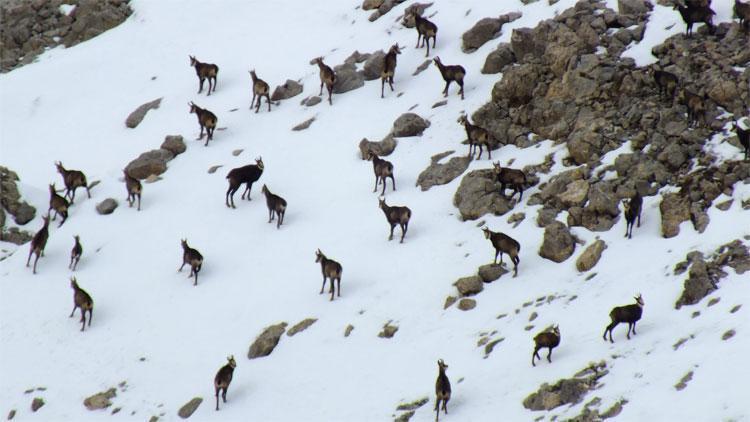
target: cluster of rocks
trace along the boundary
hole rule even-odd
[[[370,22],[373,22],[389,12],[392,8],[399,4],[404,2],[406,0],[364,0],[362,6],[362,10],[375,10],[368,18]]]
[[[282,322],[267,327],[258,335],[249,348],[247,355],[249,359],[253,359],[267,356],[271,354],[278,344],[285,331],[289,337],[291,337],[305,330],[315,323],[318,320],[314,318],[306,318],[287,330],[288,323]]]
[[[0,72],[7,72],[17,67],[31,62],[46,49],[62,45],[69,47],[92,38],[120,24],[132,13],[127,0],[8,0],[0,3],[0,14],[3,18],[3,24],[0,28]]]
[[[159,176],[167,170],[167,162],[170,161],[178,155],[186,151],[186,145],[181,135],[167,135],[160,148],[148,151],[143,153],[137,158],[133,160],[126,166],[126,170],[131,177],[142,180]]]
[[[461,48],[464,53],[470,53],[475,51],[489,41],[502,35],[502,26],[518,19],[523,15],[519,12],[513,12],[494,18],[487,17],[480,20],[471,28],[462,35],[462,44]]]
[[[598,364],[594,364],[578,373],[573,378],[562,379],[551,385],[546,383],[542,384],[538,390],[525,398],[522,405],[527,409],[535,411],[544,410],[548,411],[567,404],[576,404],[581,402],[588,392],[598,387],[600,379],[609,373],[606,363],[602,361]]]
[[[27,232],[14,227],[6,229],[6,224],[7,214],[9,214],[17,225],[24,225],[33,220],[36,214],[36,209],[21,199],[20,193],[16,183],[20,180],[17,174],[13,171],[0,165],[0,240],[20,245],[30,241],[33,235]]]
[[[371,152],[381,157],[389,155],[394,151],[398,143],[395,137],[404,137],[421,136],[425,129],[430,126],[430,122],[414,113],[404,113],[395,120],[392,127],[391,132],[380,141],[370,141],[366,138],[362,139],[358,146],[361,159],[366,160]]]

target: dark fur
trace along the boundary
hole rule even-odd
[[[61,162],[55,162],[56,166],[59,173],[62,175],[66,189],[65,196],[66,198],[70,197],[70,204],[74,203],[75,192],[78,187],[82,187],[86,189],[88,198],[91,198],[90,192],[85,174],[78,170],[68,170],[64,168]]]
[[[75,271],[79,261],[82,255],[83,249],[78,235],[74,235],[75,242],[74,246],[71,251],[71,260],[69,266],[70,270]]]
[[[491,135],[487,130],[479,126],[471,124],[466,116],[462,114],[457,121],[464,126],[469,144],[469,152],[468,156],[473,160],[477,147],[479,150],[479,155],[476,159],[480,159],[483,151],[483,147],[486,147],[490,161],[491,159]]]
[[[192,248],[188,246],[186,239],[181,239],[181,245],[183,249],[183,262],[181,266],[177,271],[181,271],[186,264],[190,265],[191,269],[190,275],[187,277],[190,278],[194,276],[194,286],[197,286],[198,282],[198,274],[202,267],[203,261],[203,257],[198,250]]]
[[[445,371],[448,367],[448,365],[444,363],[442,359],[437,361],[439,369],[439,373],[435,383],[436,399],[436,403],[434,409],[436,413],[436,421],[439,421],[439,412],[441,403],[442,401],[442,408],[445,414],[447,414],[447,404],[451,397],[451,385]]]
[[[383,69],[381,72],[381,98],[384,98],[384,86],[387,80],[389,85],[392,92],[394,91],[393,85],[393,81],[395,73],[395,69],[397,64],[397,55],[402,53],[398,45],[399,44],[394,44],[389,50],[384,59]]]
[[[190,113],[196,113],[200,127],[200,134],[198,140],[203,139],[203,132],[205,128],[207,138],[204,146],[208,145],[209,141],[213,139],[213,134],[218,120],[215,114],[206,109],[203,109],[191,102],[189,103],[190,109]]]
[[[496,175],[497,180],[501,185],[501,194],[505,196],[506,187],[510,187],[514,191],[510,198],[511,198],[517,193],[519,193],[519,201],[522,200],[523,191],[527,181],[525,173],[520,170],[501,167],[498,161],[497,163],[493,163],[493,169]]]
[[[262,193],[265,195],[268,209],[269,211],[269,218],[268,223],[271,223],[274,219],[274,217],[278,217],[277,220],[277,230],[283,222],[284,217],[287,206],[287,202],[281,197],[270,192],[265,184],[264,184],[262,188]]]
[[[670,99],[674,98],[679,81],[678,77],[672,73],[660,70],[653,69],[653,78],[658,88],[660,95],[665,95]]]
[[[415,11],[414,10],[413,15],[415,23],[415,27],[418,32],[417,48],[423,47],[426,45],[427,48],[425,57],[429,56],[430,47],[429,40],[431,37],[433,41],[433,48],[435,48],[437,30],[438,30],[437,26],[432,22],[425,18],[424,18]],[[420,47],[420,38],[422,42]]]
[[[485,227],[483,230],[485,237],[491,241],[496,252],[495,253],[493,263],[497,263],[497,258],[500,254],[500,263],[502,266],[502,261],[503,253],[507,253],[510,257],[514,265],[514,277],[518,276],[517,275],[518,264],[520,263],[520,259],[518,255],[520,251],[520,244],[514,239],[501,232],[494,232]]]
[[[684,6],[678,3],[674,5],[674,9],[678,10],[683,20],[686,24],[686,36],[689,37],[692,35],[692,28],[693,24],[703,22],[709,27],[709,32],[713,34],[714,30],[712,19],[715,13],[708,5],[694,4],[689,2]]]
[[[51,210],[55,210],[55,214],[51,220],[55,220],[58,214],[63,217],[58,227],[62,226],[68,217],[69,202],[63,197],[56,193],[56,189],[54,184],[49,185],[50,197],[48,215]]]
[[[619,323],[628,323],[628,327],[627,338],[630,339],[630,334],[632,329],[633,336],[637,334],[635,329],[637,321],[639,321],[642,315],[644,303],[640,294],[635,297],[636,303],[628,305],[613,308],[610,313],[611,323],[606,328],[603,335],[603,339],[606,341],[607,332],[609,335],[609,340],[613,344],[612,331]]]
[[[643,199],[637,190],[636,193],[628,200],[624,202],[624,214],[626,222],[626,228],[625,237],[632,238],[632,234],[633,226],[637,220],[637,227],[640,227]]]
[[[315,62],[319,67],[320,72],[319,73],[321,83],[320,86],[320,91],[319,95],[323,95],[323,86],[325,85],[328,92],[328,97],[329,105],[332,105],[332,92],[336,79],[335,73],[333,69],[323,63],[322,57],[315,58]]]
[[[261,103],[262,98],[266,97],[269,113],[271,110],[270,89],[269,84],[256,76],[255,70],[249,71],[252,81],[252,87],[253,97],[251,103],[250,110],[254,107],[256,103],[256,97],[257,99],[257,105],[254,113],[258,113]]]
[[[323,277],[323,283],[319,294],[323,294],[326,282],[326,278],[330,280],[330,290],[331,296],[330,300],[334,301],[334,282],[337,281],[338,287],[338,296],[340,297],[342,270],[342,266],[337,262],[331,259],[329,259],[318,249],[316,252],[316,263],[320,263]]]
[[[460,88],[459,93],[463,101],[464,97],[464,84],[463,80],[466,74],[465,69],[459,65],[443,65],[439,57],[435,57],[433,60],[435,64],[438,68],[446,84],[446,85],[443,91],[444,97],[447,97],[450,83],[454,81],[458,84]]]
[[[43,227],[35,234],[30,243],[30,250],[26,266],[28,267],[30,263],[31,254],[36,254],[33,269],[33,274],[36,274],[37,262],[40,256],[44,256],[44,250],[49,237],[49,224],[50,218],[49,213],[47,215],[42,217],[43,221]]]
[[[393,164],[386,160],[379,158],[374,152],[369,152],[368,157],[373,163],[373,169],[375,176],[375,184],[373,192],[376,192],[378,184],[383,183],[383,189],[381,195],[384,195],[386,188],[386,182],[387,178],[391,178],[394,192],[396,190],[395,183]]]
[[[538,353],[539,350],[543,348],[548,348],[548,352],[547,359],[550,364],[551,362],[551,356],[552,350],[559,345],[561,338],[559,328],[558,326],[554,326],[551,331],[547,331],[540,333],[534,337],[535,347],[532,356],[532,366],[535,366],[535,359],[541,359]]]
[[[93,312],[93,300],[89,294],[78,286],[76,278],[72,276],[71,281],[71,286],[74,290],[74,307],[69,317],[73,317],[76,308],[79,308],[81,312],[81,320],[82,326],[80,331],[84,331],[86,324],[86,312],[90,313],[89,314],[88,324],[90,328]]]
[[[255,165],[249,165],[233,169],[226,176],[229,182],[229,187],[226,193],[225,202],[227,207],[236,208],[234,203],[233,196],[243,183],[246,184],[246,188],[241,197],[244,200],[247,193],[247,200],[251,200],[250,196],[252,185],[255,182],[261,177],[264,169],[264,165],[261,157],[258,157]]]
[[[386,203],[384,198],[379,199],[379,200],[379,206],[384,213],[390,226],[390,234],[388,239],[389,241],[393,239],[393,232],[396,226],[399,225],[402,231],[402,235],[399,243],[403,243],[405,235],[407,231],[410,218],[412,214],[411,210],[405,206],[388,206]]]
[[[736,132],[736,134],[740,143],[744,148],[745,153],[743,158],[748,161],[748,155],[750,148],[750,129],[744,129],[739,126],[735,120],[733,123],[733,127]]]
[[[141,182],[137,179],[132,177],[128,174],[127,170],[123,170],[124,177],[126,185],[126,189],[128,194],[127,200],[129,204],[129,207],[132,207],[135,202],[137,197],[137,210],[140,211],[141,207],[141,202],[142,186]]]
[[[748,26],[750,26],[750,3],[743,3],[738,0],[735,0],[733,10],[735,14],[739,19],[739,23],[742,28],[747,29]]]
[[[706,103],[704,97],[693,93],[685,89],[682,89],[679,94],[679,101],[687,107],[688,121],[689,125],[694,126],[706,126]]]
[[[216,411],[219,411],[219,393],[221,392],[224,403],[226,403],[226,394],[233,377],[233,372],[236,367],[236,363],[232,355],[227,358],[228,363],[219,369],[219,370],[215,376],[214,382],[216,401]]]
[[[199,61],[193,56],[189,56],[190,60],[190,65],[195,68],[199,81],[199,89],[198,93],[202,92],[204,81],[208,80],[209,85],[207,95],[211,95],[212,90],[215,93],[217,77],[219,69],[217,65],[209,63],[203,63]]]

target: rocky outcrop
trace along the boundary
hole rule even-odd
[[[598,364],[593,364],[588,368],[578,373],[572,378],[566,379],[562,379],[552,385],[545,383],[535,392],[525,398],[522,405],[527,409],[535,411],[545,410],[547,411],[568,404],[576,404],[581,402],[588,392],[598,387],[600,379],[608,374],[607,366],[603,361]]]
[[[680,230],[680,223],[690,220],[690,205],[689,200],[678,193],[668,193],[664,195],[659,207],[661,212],[661,230],[663,238],[669,238],[677,236]]]
[[[498,185],[493,170],[489,169],[482,169],[469,172],[462,179],[458,189],[455,194],[453,200],[454,206],[458,207],[462,220],[472,220],[477,219],[486,214],[503,215],[511,210],[511,202],[504,196],[500,194]]]
[[[404,113],[394,121],[391,133],[394,137],[402,137],[421,136],[425,129],[426,129],[430,126],[430,122],[427,120],[414,113]]]
[[[285,322],[281,322],[281,323],[266,327],[263,331],[255,340],[251,345],[248,352],[248,359],[253,359],[270,355],[277,345],[281,337],[284,333],[288,324]]]
[[[544,238],[538,254],[542,257],[558,263],[562,262],[569,258],[574,252],[576,243],[568,228],[561,222],[556,221],[545,227]]]
[[[36,214],[36,209],[26,202],[21,200],[21,196],[16,183],[21,180],[15,172],[5,167],[0,166],[0,207],[0,231],[4,232],[5,222],[5,212],[13,216],[14,222],[19,225],[24,225],[33,220]]]
[[[130,113],[126,119],[125,123],[126,127],[131,128],[136,128],[142,121],[150,110],[159,109],[162,98],[158,98],[158,99],[145,103],[140,106]]]
[[[303,91],[303,85],[295,81],[291,80],[287,80],[283,85],[280,85],[275,88],[271,96],[271,100],[274,101],[286,100],[302,93]]]
[[[454,153],[454,151],[449,151],[435,155],[431,159],[431,164],[419,174],[416,184],[423,191],[429,190],[432,186],[447,184],[465,172],[471,161],[469,157],[461,156],[453,157],[444,164],[439,163],[442,159]]]
[[[470,29],[462,35],[462,52],[469,53],[475,51],[487,42],[501,35],[501,29],[504,24],[511,22],[521,17],[521,13],[513,12],[508,14],[502,15],[496,18],[484,18],[479,21]]]
[[[497,48],[488,55],[482,68],[480,73],[487,74],[494,74],[502,72],[505,67],[515,62],[515,56],[509,43],[500,43]]]
[[[132,177],[143,180],[153,175],[156,176],[163,174],[167,169],[167,162],[172,160],[175,155],[169,150],[161,148],[143,153],[137,158],[130,162],[126,167],[128,174]]]

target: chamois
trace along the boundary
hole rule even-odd
[[[443,65],[438,55],[433,60],[435,64],[438,68],[446,84],[445,88],[443,91],[444,97],[447,97],[450,84],[454,81],[458,84],[460,88],[459,93],[463,101],[464,97],[464,84],[463,79],[466,74],[465,69],[459,65]]]
[[[201,140],[203,136],[204,127],[206,132],[207,138],[204,146],[207,146],[210,140],[212,140],[214,131],[216,127],[218,119],[215,114],[206,109],[203,109],[196,105],[192,101],[188,104],[190,107],[190,113],[196,113],[200,127],[200,134],[197,140]]]
[[[262,188],[262,193],[265,195],[268,209],[269,211],[269,218],[268,223],[271,223],[276,216],[277,218],[277,230],[283,222],[284,217],[287,204],[286,200],[277,195],[270,192],[265,184],[264,184]]]
[[[47,215],[42,217],[43,221],[43,227],[35,234],[30,243],[30,250],[26,266],[28,267],[30,263],[30,259],[32,254],[36,255],[33,267],[33,274],[36,274],[37,262],[40,256],[44,256],[44,251],[49,235],[49,226],[50,216],[49,213]]]
[[[257,98],[257,105],[255,113],[258,113],[261,103],[262,98],[266,96],[268,108],[269,113],[271,109],[271,104],[269,92],[270,90],[268,83],[258,78],[254,70],[249,71],[252,79],[252,87],[253,97],[251,103],[250,110],[255,106],[256,96]]]
[[[219,411],[219,393],[222,392],[222,398],[225,404],[226,402],[226,394],[233,377],[233,373],[236,365],[233,355],[227,356],[228,363],[219,369],[215,377],[214,381],[216,400],[216,411]]]
[[[334,301],[334,281],[338,281],[338,296],[340,297],[342,266],[337,262],[331,259],[329,259],[322,253],[320,249],[316,249],[316,263],[320,263],[323,277],[323,283],[319,294],[323,294],[326,282],[326,278],[330,280],[330,290],[331,296],[330,300]]]
[[[623,201],[624,209],[624,214],[626,222],[626,228],[625,237],[632,238],[632,234],[633,226],[637,218],[637,227],[640,227],[640,223],[643,200],[639,192],[637,191],[630,199]]]
[[[384,59],[384,63],[383,68],[381,72],[381,98],[384,98],[384,86],[387,80],[389,85],[392,92],[394,91],[393,84],[393,79],[395,74],[395,70],[397,63],[397,55],[401,54],[401,50],[398,44],[394,44],[389,50]]]
[[[436,413],[436,421],[439,421],[439,415],[440,405],[442,401],[442,408],[445,414],[447,414],[447,404],[451,396],[451,389],[450,382],[445,372],[448,367],[448,365],[444,363],[442,359],[437,360],[439,371],[435,386],[436,394],[436,403],[434,409]]]
[[[539,350],[543,348],[548,348],[548,352],[547,359],[550,364],[551,362],[551,357],[552,349],[558,346],[561,338],[560,335],[559,326],[555,324],[550,331],[541,332],[534,337],[535,347],[532,356],[532,366],[535,366],[535,359],[541,359],[538,353]]]
[[[93,312],[93,301],[91,297],[87,292],[80,288],[75,277],[71,277],[71,287],[74,291],[74,307],[69,317],[73,317],[76,308],[80,308],[82,326],[80,331],[83,331],[86,324],[86,312],[90,313],[89,314],[88,324],[90,328]]]
[[[216,84],[216,80],[219,69],[217,65],[209,63],[203,63],[197,60],[194,56],[190,55],[190,66],[194,67],[199,80],[199,89],[198,93],[202,92],[204,81],[207,80],[209,85],[207,95],[211,95],[212,89],[215,93]],[[213,79],[213,85],[211,84]]]
[[[715,13],[708,5],[687,3],[687,5],[683,5],[675,2],[674,9],[678,10],[683,20],[686,24],[686,37],[690,37],[692,34],[692,27],[694,23],[704,22],[709,28],[709,32],[713,33],[714,30],[712,22],[712,18]]]
[[[510,257],[514,265],[514,277],[518,276],[517,275],[518,264],[520,263],[520,259],[518,255],[520,251],[520,244],[512,238],[501,232],[494,232],[485,227],[483,230],[485,237],[490,240],[494,247],[496,252],[495,253],[493,263],[496,264],[498,255],[500,255],[500,264],[502,264],[503,253],[507,253]]]
[[[203,257],[198,250],[189,247],[186,239],[182,239],[181,243],[183,250],[183,262],[181,266],[178,270],[178,272],[182,270],[185,264],[189,264],[191,268],[191,272],[188,278],[195,276],[194,281],[194,286],[197,286],[198,280],[198,274],[202,267],[203,261]]]
[[[63,177],[65,186],[66,188],[65,197],[70,199],[70,204],[74,203],[75,192],[78,187],[84,187],[87,191],[88,198],[91,198],[89,188],[85,174],[78,170],[68,170],[63,167],[62,163],[58,161],[55,164],[58,171]]]
[[[493,165],[493,169],[496,175],[497,180],[501,185],[501,193],[504,197],[505,195],[506,186],[512,188],[514,192],[511,196],[511,199],[517,191],[519,194],[519,201],[521,201],[524,188],[527,182],[526,176],[524,172],[520,170],[501,167],[500,162],[495,162]]]
[[[486,148],[491,161],[491,149],[490,140],[492,139],[490,133],[482,127],[471,124],[466,116],[462,114],[457,121],[460,124],[464,125],[469,144],[469,152],[468,156],[473,159],[476,152],[476,148],[479,148],[479,155],[476,159],[481,159],[483,145]]]
[[[386,188],[386,179],[391,178],[394,192],[396,190],[393,166],[392,162],[379,158],[374,152],[370,151],[368,154],[367,158],[373,162],[373,168],[375,176],[375,184],[373,192],[377,192],[377,187],[382,181],[383,189],[381,195],[384,195]]]
[[[682,103],[686,105],[689,125],[696,126],[706,126],[706,121],[705,113],[706,111],[706,105],[704,97],[693,93],[683,88],[679,94],[678,100]]]
[[[739,18],[739,22],[740,26],[744,28],[750,24],[750,3],[743,3],[738,0],[736,0],[733,8],[734,14]]]
[[[319,95],[323,95],[323,86],[325,85],[328,92],[328,97],[329,105],[332,105],[332,92],[334,84],[336,79],[335,72],[328,66],[323,63],[322,57],[317,57],[314,62],[318,65],[320,70],[319,74],[321,82],[320,87],[320,91]]]
[[[250,195],[252,184],[260,178],[263,172],[264,168],[262,157],[257,157],[255,165],[249,165],[232,169],[226,176],[229,182],[229,187],[226,193],[225,203],[227,207],[236,208],[233,198],[234,194],[244,182],[246,184],[246,188],[241,197],[244,200],[247,193],[247,200],[251,200]]]
[[[677,76],[669,72],[652,68],[652,75],[655,82],[658,88],[660,95],[664,94],[673,99],[679,82],[679,80]]]
[[[405,235],[408,229],[408,226],[411,215],[411,210],[405,206],[388,206],[385,201],[385,198],[379,198],[379,206],[383,211],[390,226],[390,234],[388,239],[389,241],[393,239],[393,233],[396,225],[399,225],[402,231],[402,235],[399,243],[403,243]]]
[[[135,202],[137,197],[138,206],[137,204],[137,210],[140,211],[141,207],[141,200],[142,186],[141,182],[137,179],[130,176],[126,169],[124,169],[123,172],[126,185],[126,189],[128,194],[127,200],[129,204],[129,207],[132,207]]]
[[[633,335],[637,334],[635,329],[636,323],[641,317],[643,309],[644,303],[642,296],[639,294],[634,298],[636,302],[632,304],[613,308],[610,313],[611,323],[606,328],[603,335],[603,339],[606,341],[607,332],[609,335],[609,340],[613,344],[612,331],[619,323],[628,323],[628,327],[627,338],[630,339],[631,328]]]
[[[71,260],[69,265],[69,269],[73,270],[74,272],[80,259],[83,251],[79,236],[75,234],[74,238],[75,242],[74,246],[71,251]]]
[[[745,152],[744,159],[748,161],[748,154],[750,147],[750,129],[744,129],[740,127],[736,120],[733,123],[733,128],[736,132],[738,139],[740,143],[744,148]]]
[[[68,212],[69,204],[67,200],[63,197],[57,194],[54,183],[49,185],[50,197],[50,203],[48,211],[54,210],[55,214],[51,220],[55,220],[58,215],[62,216],[62,220],[58,226],[59,228],[65,222],[68,216]]]
[[[418,48],[426,45],[427,48],[425,57],[428,57],[430,48],[429,43],[429,39],[432,38],[433,42],[433,48],[435,48],[437,30],[438,30],[437,26],[432,22],[427,19],[422,17],[415,9],[413,15],[415,23],[415,27],[418,33],[417,45],[415,46]],[[423,44],[420,47],[420,38]]]

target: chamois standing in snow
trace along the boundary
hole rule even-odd
[[[469,145],[469,152],[468,156],[473,160],[477,148],[479,148],[479,155],[476,159],[481,159],[483,145],[486,148],[491,161],[491,135],[487,130],[479,126],[471,124],[466,116],[462,114],[457,121],[460,124],[464,125]]]
[[[192,102],[188,104],[190,107],[190,113],[196,113],[200,127],[200,134],[197,140],[201,140],[203,137],[203,132],[205,128],[207,138],[204,146],[208,145],[209,141],[213,139],[213,134],[218,120],[215,114],[208,110],[199,107]]]
[[[736,132],[738,139],[740,143],[744,148],[744,159],[748,161],[748,153],[750,149],[750,129],[744,129],[739,126],[737,121],[733,121],[733,128]]]
[[[415,9],[412,14],[415,22],[415,27],[418,33],[418,38],[416,47],[419,48],[426,45],[427,48],[425,57],[428,57],[430,49],[429,40],[431,37],[433,41],[433,48],[435,48],[437,30],[438,30],[437,26],[426,18],[423,18]],[[420,47],[420,38],[423,44]]]
[[[331,296],[330,300],[334,301],[334,282],[337,281],[338,287],[338,296],[340,297],[342,270],[342,266],[337,262],[331,259],[329,259],[322,253],[320,249],[316,249],[316,263],[320,263],[323,277],[323,282],[320,293],[323,294],[326,282],[326,278],[330,280],[330,290]]]
[[[93,301],[91,297],[87,292],[80,288],[75,277],[71,277],[71,287],[74,291],[74,307],[69,317],[73,317],[76,308],[79,308],[81,313],[81,320],[82,326],[80,331],[83,331],[86,324],[86,312],[90,313],[89,314],[88,324],[90,328],[93,312]]]
[[[437,360],[439,371],[435,386],[436,396],[436,403],[434,409],[436,413],[436,422],[439,418],[440,405],[442,401],[442,408],[445,414],[447,414],[447,404],[451,396],[451,387],[450,382],[446,374],[446,370],[449,366],[444,363],[442,359]]]
[[[506,187],[510,187],[513,191],[511,198],[517,193],[519,193],[519,201],[521,201],[524,187],[527,183],[526,174],[520,170],[501,167],[499,162],[493,163],[493,168],[498,182],[501,183],[501,194],[505,196]]]
[[[384,59],[384,63],[383,68],[381,72],[381,98],[384,98],[384,86],[387,80],[389,85],[392,92],[394,91],[393,85],[393,81],[395,73],[395,69],[397,64],[397,55],[401,54],[401,50],[398,44],[394,44],[389,50]]]
[[[42,217],[43,221],[43,227],[35,234],[30,243],[30,250],[26,266],[30,265],[31,254],[36,254],[33,269],[33,274],[36,274],[37,262],[40,256],[44,256],[44,250],[49,237],[49,224],[50,218],[49,213],[47,215]]]
[[[464,97],[464,84],[463,80],[466,74],[465,69],[459,65],[443,65],[439,57],[435,57],[433,60],[435,64],[438,68],[446,84],[446,85],[443,91],[444,97],[447,97],[450,84],[454,81],[458,84],[460,88],[459,93],[463,101]]]
[[[323,95],[323,87],[325,84],[328,94],[328,99],[329,105],[332,105],[332,92],[334,84],[336,80],[335,72],[328,66],[323,63],[322,57],[317,57],[314,62],[319,66],[319,74],[321,83],[320,86],[320,91],[319,95]]]
[[[249,71],[252,81],[252,88],[253,96],[250,108],[252,109],[255,105],[257,96],[257,105],[254,113],[258,113],[261,103],[262,98],[266,97],[268,108],[269,113],[271,109],[271,104],[269,92],[270,90],[269,84],[257,77],[255,70]]]
[[[225,202],[227,207],[236,208],[234,203],[233,196],[243,183],[246,183],[246,188],[241,197],[241,199],[245,199],[245,194],[247,194],[247,200],[251,200],[250,196],[252,184],[260,178],[263,172],[264,168],[262,157],[258,157],[255,164],[232,169],[227,175],[226,177],[229,183],[229,187],[226,193]]]
[[[194,56],[190,55],[190,65],[195,68],[199,81],[199,89],[198,93],[202,92],[204,81],[208,79],[208,88],[207,95],[211,95],[212,89],[215,93],[217,75],[219,70],[217,65],[209,63],[203,63],[197,60]]]
[[[137,210],[140,211],[141,207],[141,202],[142,186],[141,182],[137,179],[130,176],[128,172],[124,168],[123,172],[126,185],[126,189],[128,194],[127,200],[129,204],[129,207],[132,207],[135,202],[137,197]]]
[[[547,360],[551,363],[551,357],[552,349],[559,345],[561,338],[558,324],[552,327],[551,331],[545,331],[538,334],[534,337],[535,347],[532,356],[532,366],[535,366],[535,359],[541,359],[538,353],[539,350],[543,348],[548,348]]]
[[[518,255],[520,251],[520,243],[514,239],[501,232],[494,232],[485,227],[483,230],[485,237],[490,240],[495,250],[495,254],[493,262],[496,265],[498,255],[500,255],[500,264],[502,265],[503,252],[509,255],[514,265],[514,277],[517,276],[517,269],[520,259]]]
[[[58,215],[62,216],[62,220],[58,226],[59,228],[65,222],[68,217],[68,213],[69,203],[64,197],[59,195],[56,190],[54,183],[49,186],[50,195],[50,199],[48,213],[53,210],[55,211],[55,214],[51,220],[55,220]]]
[[[624,214],[626,222],[626,228],[625,237],[632,238],[632,234],[633,226],[637,220],[637,227],[640,227],[640,223],[643,200],[639,192],[637,190],[636,193],[629,199],[623,202],[624,208]]]
[[[90,191],[85,174],[78,170],[68,170],[63,167],[62,163],[58,161],[55,164],[58,172],[62,175],[66,189],[65,196],[66,198],[70,197],[70,204],[74,203],[75,192],[78,187],[84,187],[87,191],[88,198],[91,198]]]
[[[402,235],[399,243],[403,243],[405,235],[408,229],[409,222],[412,212],[407,206],[388,206],[385,201],[385,198],[379,198],[379,206],[384,213],[390,226],[390,234],[388,239],[389,241],[393,239],[393,232],[396,226],[399,225],[402,231]]]
[[[214,382],[216,401],[216,411],[219,411],[219,393],[221,392],[224,403],[226,403],[226,394],[233,377],[233,373],[236,365],[233,355],[227,356],[228,363],[219,369],[215,377]]]
[[[287,202],[281,197],[270,192],[265,184],[264,184],[262,188],[262,193],[265,195],[268,209],[269,211],[269,218],[268,223],[271,223],[276,216],[277,218],[277,230],[283,222],[284,217],[287,206]]]
[[[69,267],[72,271],[75,271],[78,263],[82,255],[83,250],[81,245],[79,236],[75,234],[74,238],[75,242],[74,246],[71,251],[71,258],[70,262]]]
[[[197,286],[198,280],[198,274],[202,267],[203,261],[203,257],[198,250],[189,247],[186,239],[182,239],[181,243],[183,250],[183,262],[181,266],[178,270],[179,271],[183,270],[184,265],[189,264],[191,268],[191,272],[188,278],[194,277],[194,286]]]
[[[382,182],[383,188],[381,195],[384,195],[386,188],[386,179],[390,178],[392,181],[393,190],[396,191],[393,164],[390,162],[380,158],[374,152],[370,151],[368,154],[367,158],[373,162],[373,168],[375,176],[375,185],[373,191],[376,192],[378,184]]]
[[[710,34],[714,32],[712,21],[713,16],[715,13],[708,5],[700,4],[694,4],[689,1],[684,5],[676,2],[673,9],[678,10],[683,20],[686,24],[686,37],[691,37],[693,24],[703,22],[709,27]]]
[[[619,323],[628,323],[628,327],[627,338],[630,339],[631,328],[633,335],[637,335],[635,328],[636,322],[640,320],[642,314],[644,303],[642,297],[639,293],[635,298],[635,303],[630,305],[620,306],[613,308],[610,313],[611,323],[606,328],[603,335],[603,339],[606,341],[607,332],[609,335],[609,340],[613,344],[612,331]]]

